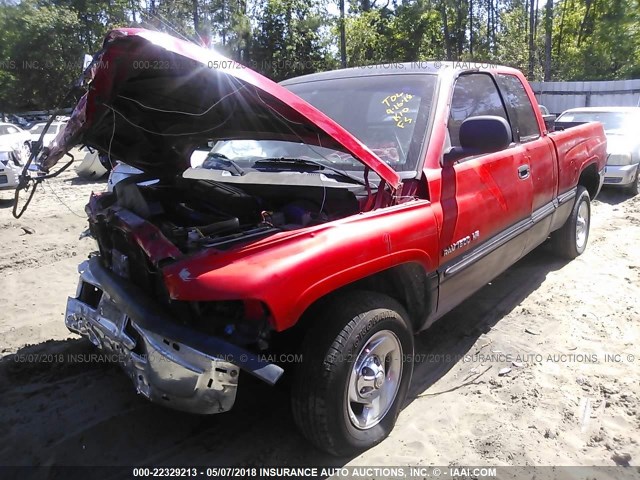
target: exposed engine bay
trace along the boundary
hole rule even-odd
[[[163,180],[151,180],[143,174],[130,177],[117,183],[113,191],[93,196],[87,208],[91,234],[98,242],[101,265],[134,285],[168,309],[181,322],[208,334],[214,334],[240,345],[265,348],[268,325],[262,305],[236,301],[182,302],[169,299],[161,271],[166,262],[205,250],[224,250],[281,232],[308,227],[356,214],[367,197],[366,190],[360,185],[321,187],[304,185],[247,183],[241,186],[210,180],[176,177]],[[255,322],[246,322],[247,317],[256,318]]]
[[[113,193],[101,195],[99,201],[101,208],[116,206],[127,210],[156,226],[184,255],[204,247],[226,249],[239,242],[281,231],[294,230],[327,222],[358,213],[361,204],[352,188],[311,187],[307,185],[247,184],[240,186],[209,180],[177,178],[144,186],[137,184],[139,177],[131,177],[116,185]]]

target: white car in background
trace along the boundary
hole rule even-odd
[[[67,122],[58,121],[54,121],[50,126],[44,136],[43,141],[43,148],[49,145],[60,131],[63,129]],[[42,132],[46,126],[46,122],[42,122],[34,125],[29,129],[29,132],[31,141],[35,142],[39,140]]]
[[[117,183],[133,175],[143,174],[143,172],[136,168],[116,160],[115,165],[109,174],[108,181],[108,191],[111,192]],[[191,168],[200,168],[211,152],[211,148],[209,147],[195,149],[190,158]],[[139,185],[149,185],[157,182],[157,180],[152,180],[139,183]],[[76,169],[79,175],[87,177],[87,175],[81,174],[77,167]],[[84,160],[83,165],[87,160]],[[247,141],[250,142],[256,142],[252,141]]]
[[[20,158],[24,163],[27,160],[30,152],[29,144],[31,137],[28,132],[16,125],[9,123],[0,123],[0,148],[4,151],[17,151]]]
[[[567,110],[560,115],[555,122],[556,128],[569,127],[582,123],[596,121],[603,124],[607,140],[607,149],[608,157],[605,172],[604,185],[624,187],[627,193],[634,195],[638,194],[640,186],[640,107],[586,107]]]
[[[19,158],[19,152],[6,147],[0,146],[0,190],[13,190],[18,184],[19,176],[22,170],[22,163]]]

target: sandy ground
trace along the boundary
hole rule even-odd
[[[82,182],[72,170],[45,185],[21,220],[11,218],[9,192],[0,193],[0,412],[0,465],[187,465],[191,464],[262,465],[593,465],[640,464],[640,196],[630,199],[615,191],[605,191],[593,206],[593,220],[587,253],[571,263],[559,260],[541,247],[416,339],[418,360],[410,397],[390,438],[356,458],[336,459],[315,450],[295,431],[286,394],[243,375],[235,408],[224,415],[202,417],[172,411],[152,404],[137,396],[125,375],[116,366],[90,360],[90,345],[67,331],[62,320],[67,296],[76,292],[76,266],[94,248],[93,239],[78,239],[86,225],[83,209],[91,191],[104,190],[106,182]],[[29,227],[36,232],[28,234],[21,227]],[[501,377],[501,369],[512,369]]]

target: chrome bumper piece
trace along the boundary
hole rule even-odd
[[[204,336],[174,322],[162,312],[149,306],[150,301],[139,301],[140,293],[123,279],[118,279],[100,265],[98,258],[94,257],[79,266],[80,277],[76,297],[68,299],[65,320],[66,325],[70,330],[87,338],[97,347],[107,353],[122,366],[132,380],[138,392],[153,401],[175,409],[202,414],[220,413],[231,409],[235,401],[240,367],[269,383],[274,384],[283,372],[278,366],[258,361],[254,355],[219,339]]]
[[[635,179],[636,172],[639,167],[639,164],[631,164],[633,165],[617,166],[606,165],[604,184],[607,185],[616,185],[625,186],[631,184]]]

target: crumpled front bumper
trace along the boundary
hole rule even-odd
[[[68,298],[65,323],[70,330],[88,338],[92,343],[118,361],[131,378],[138,392],[153,401],[175,409],[202,414],[210,414],[228,411],[234,405],[240,368],[273,385],[284,371],[279,367],[260,360],[256,355],[237,346],[192,330],[172,320],[159,306],[126,280],[116,276],[101,265],[97,256],[79,265],[80,278],[76,298]]]

